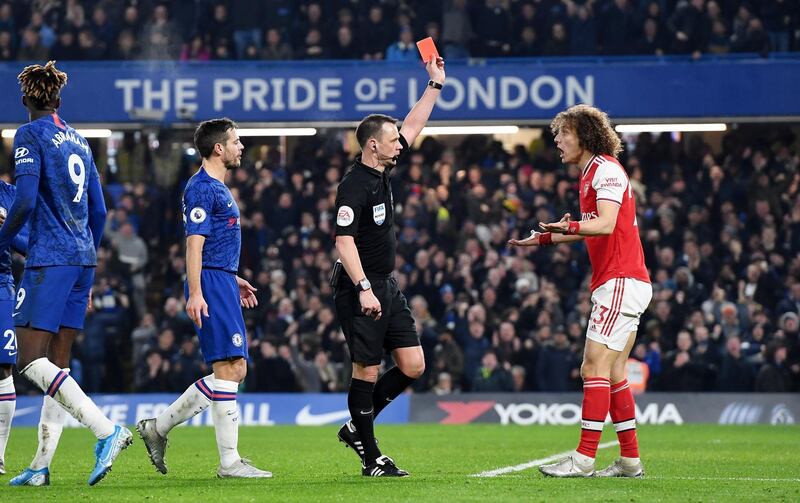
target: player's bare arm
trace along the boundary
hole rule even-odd
[[[336,237],[336,241],[335,246],[345,270],[354,284],[363,279],[365,275],[354,239],[352,236],[341,235]],[[380,319],[382,313],[380,303],[371,288],[360,292],[359,297],[362,312],[376,320]]]
[[[555,234],[585,236],[597,236],[610,235],[616,226],[617,217],[620,207],[619,203],[600,199],[597,203],[598,213],[598,217],[593,219],[576,222],[562,219],[561,221],[553,223],[540,223],[540,230],[547,232],[551,232]]]
[[[428,119],[432,111],[436,101],[441,91],[431,86],[426,86],[426,89],[419,101],[412,108],[404,120],[399,133],[405,138],[410,146],[420,133]],[[436,60],[432,59],[426,64],[426,69],[431,80],[440,85],[443,85],[445,81],[444,60],[438,57]]]
[[[544,244],[540,240],[543,233],[535,230],[531,230],[531,234],[528,238],[522,239],[512,239],[507,242],[508,245],[513,246],[524,247],[539,246]],[[584,237],[576,235],[557,234],[555,235],[551,235],[549,244],[554,244],[569,243],[579,241]],[[560,221],[560,223],[571,221],[571,214],[566,212]]]
[[[187,278],[189,290],[189,298],[186,305],[186,312],[190,319],[200,328],[202,328],[202,316],[209,317],[208,306],[202,295],[200,275],[202,267],[202,252],[205,241],[205,236],[199,235],[192,235],[187,238],[186,260]]]
[[[240,303],[243,308],[253,308],[258,306],[258,300],[254,293],[258,290],[254,287],[246,280],[236,275],[236,281],[239,288],[240,296]]]

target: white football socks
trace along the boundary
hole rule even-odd
[[[239,414],[236,399],[239,383],[215,378],[214,391],[212,401],[212,412],[218,449],[220,457],[220,466],[229,467],[241,458],[238,452],[238,432]]]
[[[12,422],[16,405],[16,395],[13,380],[13,376],[10,376],[0,381],[0,460],[4,460],[5,452],[10,432]]]
[[[92,430],[97,439],[103,439],[113,434],[115,426],[99,409],[96,405],[83,391],[74,379],[51,362],[46,358],[42,357],[32,362],[20,373],[53,398],[68,412],[77,420]]]
[[[29,467],[34,470],[39,470],[50,466],[61,436],[67,413],[61,405],[50,396],[45,395],[43,401],[42,409],[40,419],[38,426],[38,447],[34,459]],[[69,369],[61,369],[68,373]]]
[[[200,379],[186,389],[182,395],[176,400],[156,418],[156,430],[162,437],[166,437],[170,430],[176,426],[188,420],[204,411],[211,404],[215,382],[213,373]]]

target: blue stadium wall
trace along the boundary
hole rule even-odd
[[[454,62],[447,64],[448,81],[431,119],[437,121],[483,121],[546,122],[560,109],[576,103],[590,103],[607,110],[615,120],[636,119],[666,120],[671,119],[706,120],[712,118],[754,120],[792,120],[800,117],[800,93],[795,92],[800,75],[800,55],[785,54],[762,58],[751,56],[706,57],[693,62],[687,58],[517,59]],[[423,90],[427,80],[422,64],[378,62],[325,62],[213,62],[209,63],[145,62],[65,62],[58,65],[69,73],[69,82],[63,93],[62,115],[70,122],[80,124],[157,122],[162,124],[185,123],[225,115],[243,123],[353,122],[374,111],[403,116]],[[0,124],[17,124],[26,120],[23,108],[16,106],[19,89],[15,79],[22,63],[0,63],[0,92],[7,106],[0,107]]]

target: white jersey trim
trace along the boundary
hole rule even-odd
[[[596,157],[599,161],[592,180],[592,186],[596,192],[596,200],[610,200],[621,204],[629,183],[627,176],[621,166],[614,162],[605,159],[601,157]]]

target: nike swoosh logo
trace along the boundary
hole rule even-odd
[[[227,206],[230,207],[234,204],[233,203],[232,201],[228,203]]]
[[[311,413],[311,405],[307,405],[298,412],[295,421],[297,425],[316,426],[328,424],[340,421],[349,418],[350,415],[349,410],[343,410],[317,414]]]
[[[362,415],[371,415],[373,413],[374,409],[370,409],[369,411],[359,411],[359,414]]]
[[[13,351],[15,352],[9,352],[8,355],[11,356],[15,356],[17,353],[17,351]]]
[[[21,313],[19,312],[15,312],[17,313],[12,313],[12,317],[14,317],[18,315],[19,314]]]

